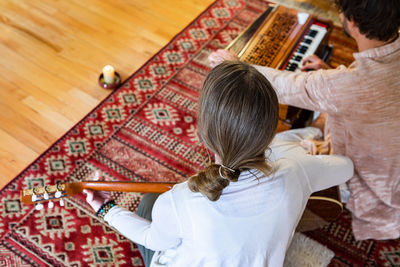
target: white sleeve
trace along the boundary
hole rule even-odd
[[[175,247],[181,243],[178,217],[172,199],[170,191],[169,191],[161,195],[160,195],[154,204],[152,212],[152,222],[149,221],[126,209],[116,206],[108,211],[104,218],[110,225],[115,228],[123,235],[134,242],[142,245],[151,250],[160,251]]]
[[[281,132],[277,134],[276,135],[274,139],[287,141],[298,142],[299,142],[305,139],[315,139],[322,138],[323,135],[320,129],[315,127],[306,127],[304,128],[294,129]]]
[[[322,133],[319,128],[311,127],[307,127],[305,128],[295,129],[277,133],[270,145],[270,150],[271,154],[269,156],[267,151],[266,155],[271,161],[275,161],[281,158],[289,158],[293,157],[295,158],[302,154],[307,154],[307,151],[299,143],[304,139],[313,139],[322,137]]]
[[[277,134],[270,146],[271,149],[270,160],[273,161],[283,158],[292,159],[301,165],[307,178],[311,192],[319,191],[345,182],[353,176],[354,169],[352,161],[348,157],[337,155],[322,155],[314,156],[307,154],[306,150],[299,144],[302,139],[319,137],[321,133],[319,129],[311,127],[287,131]]]
[[[302,165],[307,176],[311,192],[314,192],[326,189],[330,187],[344,183],[352,177],[354,173],[354,168],[353,163],[348,157],[337,155],[321,155],[313,156],[309,155],[305,155],[295,160]]]

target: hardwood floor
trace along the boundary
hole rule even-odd
[[[178,0],[116,0],[112,1],[96,0],[71,0],[67,1],[55,0],[1,0],[0,6],[0,189],[75,124],[111,92],[97,86],[97,78],[105,64],[112,64],[124,79],[136,70],[215,0],[192,0],[188,1]],[[295,2],[300,7],[306,2],[312,6],[331,8],[326,0],[303,0]],[[277,0],[276,2],[289,3],[294,0]]]
[[[1,0],[0,6],[0,189],[13,178],[109,94],[108,90],[100,88],[96,83],[103,66],[107,64],[112,64],[124,79],[136,70],[207,7],[214,0],[194,0],[190,1],[174,0],[129,0],[104,1],[100,0],[71,0],[67,1],[45,0],[36,1],[26,0],[15,1],[11,0]]]

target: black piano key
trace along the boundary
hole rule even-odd
[[[302,57],[298,55],[293,58],[293,60],[300,62],[301,62],[301,61],[303,57]]]
[[[285,70],[291,71],[295,71],[298,67],[298,64],[293,62],[289,62],[285,68]]]
[[[306,38],[304,38],[303,43],[307,44],[311,44],[312,43],[312,39]]]
[[[309,30],[307,34],[306,35],[308,36],[315,37],[318,32],[315,30]]]
[[[300,45],[297,49],[297,52],[302,54],[306,54],[304,53],[308,50],[308,46],[304,46]]]

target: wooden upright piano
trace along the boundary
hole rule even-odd
[[[307,13],[281,6],[270,6],[260,17],[241,34],[226,48],[235,52],[241,60],[253,64],[272,67],[277,69],[291,71],[300,71],[301,65],[301,61],[306,57],[310,55],[316,54],[326,61],[329,57],[332,48],[326,44],[332,28],[332,22],[317,18]],[[278,132],[292,128],[298,128],[303,127],[309,122],[312,117],[312,112],[285,105],[280,105],[280,120],[278,126]]]

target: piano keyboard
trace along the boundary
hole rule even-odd
[[[326,26],[321,26],[324,24],[312,24],[307,32],[294,50],[294,51],[286,66],[284,66],[284,69],[290,71],[299,71],[302,66],[302,60],[308,56],[312,55],[315,53],[323,39],[327,33],[327,29]]]
[[[302,60],[306,57],[315,53],[324,60],[328,58],[333,48],[326,46],[326,42],[332,27],[332,23],[299,11],[281,6],[269,8],[249,27],[232,42],[228,47],[236,53],[242,61],[250,63],[288,71],[300,71],[302,64]],[[292,128],[304,127],[312,115],[312,111],[304,110],[290,106],[279,104],[279,116],[278,131],[286,130]]]

